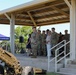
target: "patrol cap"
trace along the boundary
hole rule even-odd
[[[49,30],[50,29],[45,30],[48,32]]]
[[[33,26],[32,25],[32,29],[37,27]]]
[[[65,30],[65,32],[67,31],[69,30]]]
[[[55,30],[54,26],[52,29],[54,29]]]
[[[42,31],[45,32],[45,30]]]

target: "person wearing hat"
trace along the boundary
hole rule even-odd
[[[59,33],[55,32],[55,28],[53,26],[51,36],[51,47],[55,46],[58,42],[59,38],[58,34]],[[55,52],[56,48],[51,50],[52,54],[52,56],[55,56]]]
[[[36,58],[37,56],[37,32],[36,27],[32,27],[33,33],[32,31],[31,38],[31,46],[33,55],[32,58]]]
[[[70,39],[70,34],[68,34],[68,30],[63,31],[65,32],[63,39],[66,40],[67,43]],[[67,44],[66,47],[66,53],[69,53],[70,48],[70,44]]]

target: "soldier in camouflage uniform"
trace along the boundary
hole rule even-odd
[[[41,36],[41,32],[42,31],[38,30],[37,35],[37,51],[39,56],[41,56],[41,40],[42,40]]]
[[[67,43],[70,39],[70,34],[68,34],[68,30],[65,30],[65,34],[63,38],[65,40],[66,40]],[[70,48],[70,44],[67,44],[66,47],[66,53],[69,53]]]
[[[31,35],[31,45],[33,56],[31,57],[36,58],[37,56],[37,34],[36,27],[32,27],[33,31]]]
[[[51,47],[55,46],[58,42],[59,38],[57,33],[55,32],[55,28],[52,28],[51,39]],[[55,56],[55,52],[56,48],[51,50],[52,54],[52,56]]]
[[[42,51],[44,56],[46,56],[46,35],[44,30],[42,33]]]

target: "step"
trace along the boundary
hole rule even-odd
[[[76,69],[76,64],[68,64],[67,63],[66,68],[69,68]]]
[[[76,69],[68,68],[60,68],[60,72],[68,74],[75,74],[76,75]]]
[[[76,74],[72,74],[63,72],[55,72],[61,75],[76,75]]]

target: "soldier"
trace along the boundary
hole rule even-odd
[[[44,56],[46,56],[46,36],[45,31],[43,31],[41,36],[42,38],[42,51]]]
[[[31,46],[33,55],[32,58],[36,58],[37,56],[37,34],[36,27],[32,27],[33,31],[31,35]]]
[[[65,30],[65,34],[63,38],[65,40],[66,40],[67,43],[70,39],[70,34],[68,34],[68,30]],[[66,46],[66,53],[69,53],[70,48],[68,43]]]
[[[57,33],[55,32],[55,28],[52,28],[51,39],[51,47],[55,46],[58,42],[59,38]],[[57,48],[51,50],[52,54],[52,56],[55,56],[55,49]]]
[[[70,39],[70,34],[68,34],[68,30],[65,30],[64,41],[65,39],[67,43]]]
[[[37,35],[37,51],[39,56],[41,56],[41,40],[42,40],[41,36],[41,32],[42,31],[38,30]]]

